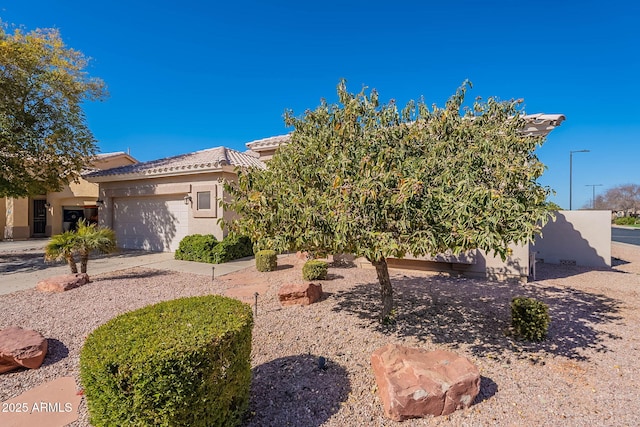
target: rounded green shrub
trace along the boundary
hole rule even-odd
[[[257,252],[255,256],[257,270],[261,272],[265,272],[274,271],[277,267],[277,253],[272,250],[262,250]]]
[[[229,426],[239,425],[248,406],[251,375],[250,357],[253,320],[250,306],[236,300],[216,295],[211,295],[166,301],[118,316],[94,330],[87,338],[80,355],[80,376],[89,410],[91,424],[97,426]]]
[[[324,261],[318,260],[309,260],[303,265],[302,271],[303,279],[308,281],[315,280],[322,280],[326,279],[328,271],[328,263]]]
[[[241,258],[251,256],[254,254],[253,249],[253,244],[249,238],[245,236],[229,235],[222,240],[212,251],[211,258],[213,263],[222,263]]]
[[[548,306],[544,303],[533,298],[517,297],[512,300],[511,306],[512,326],[515,335],[529,341],[542,341],[546,337],[550,321],[550,317],[548,313]]]
[[[212,235],[205,235],[195,234],[186,236],[180,241],[178,249],[174,252],[174,258],[178,260],[182,260],[204,262],[211,262],[212,254],[218,243],[217,239]]]

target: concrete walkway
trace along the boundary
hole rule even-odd
[[[0,295],[35,287],[38,281],[48,277],[70,273],[69,267],[65,264],[58,264],[44,263],[44,248],[48,241],[47,239],[33,239],[33,240],[9,242],[5,241],[0,241]],[[165,270],[202,275],[211,277],[214,272],[216,277],[246,268],[255,264],[254,257],[249,257],[222,264],[212,264],[175,260],[172,253],[162,252],[124,251],[113,255],[95,257],[89,260],[88,272],[91,277],[106,273],[138,267],[161,270]]]

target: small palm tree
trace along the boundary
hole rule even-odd
[[[53,236],[45,248],[45,260],[50,261],[66,261],[68,264],[73,274],[78,272],[74,255],[77,236],[75,232],[69,231]]]
[[[107,254],[115,251],[116,245],[115,232],[109,228],[97,227],[95,223],[88,223],[82,218],[78,223],[75,233],[76,235],[75,239],[74,250],[80,255],[81,273],[86,273],[90,253],[95,252]]]
[[[78,273],[77,265],[75,256],[78,255],[80,259],[80,273],[86,273],[89,257],[92,252],[107,253],[113,252],[116,248],[116,241],[114,231],[108,228],[100,228],[81,219],[78,223],[75,231],[69,231],[53,236],[45,249],[45,260],[65,260],[68,264],[73,274]]]

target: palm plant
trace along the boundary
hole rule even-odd
[[[115,232],[109,228],[97,227],[95,223],[89,223],[82,219],[77,224],[74,250],[80,255],[81,273],[86,273],[89,257],[92,252],[104,253],[104,254],[113,252],[116,248]]]
[[[76,258],[77,254],[80,259],[80,273],[86,273],[89,257],[92,252],[105,253],[113,252],[116,248],[115,232],[108,228],[97,227],[96,224],[87,223],[83,218],[78,222],[76,231],[69,231],[53,236],[45,249],[45,259],[59,261],[63,260],[67,262],[73,274],[78,273]]]
[[[78,272],[74,255],[77,236],[75,232],[69,231],[53,236],[45,248],[45,260],[50,261],[66,261],[68,264],[73,274]]]

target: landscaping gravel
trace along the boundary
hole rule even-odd
[[[259,295],[252,350],[253,377],[250,409],[244,426],[494,426],[634,426],[640,424],[640,344],[638,336],[640,317],[640,249],[614,245],[614,269],[602,270],[539,264],[535,282],[493,282],[428,273],[392,271],[397,311],[396,324],[382,327],[377,321],[379,294],[375,270],[330,267],[328,280],[322,281],[324,296],[320,302],[306,307],[281,307],[276,298],[279,285],[301,280],[301,261],[293,257],[280,260],[277,272],[259,273],[253,268],[217,278],[143,269],[128,270],[94,277],[91,284],[60,294],[45,294],[31,289],[0,296],[0,329],[13,325],[37,330],[49,339],[49,352],[41,369],[16,371],[0,375],[0,401],[12,398],[36,386],[62,376],[74,376],[78,382],[78,356],[85,338],[92,330],[118,314],[164,300],[185,296],[219,293],[241,286],[263,284],[266,290]],[[471,407],[448,416],[393,422],[384,417],[370,363],[370,353],[391,342],[433,350],[442,348],[466,356],[481,369],[481,391]],[[511,299],[516,296],[531,296],[548,303],[552,320],[547,340],[541,343],[525,343],[508,336]],[[86,405],[83,398],[76,426],[88,426]],[[323,370],[319,363],[320,356],[326,360]]]

